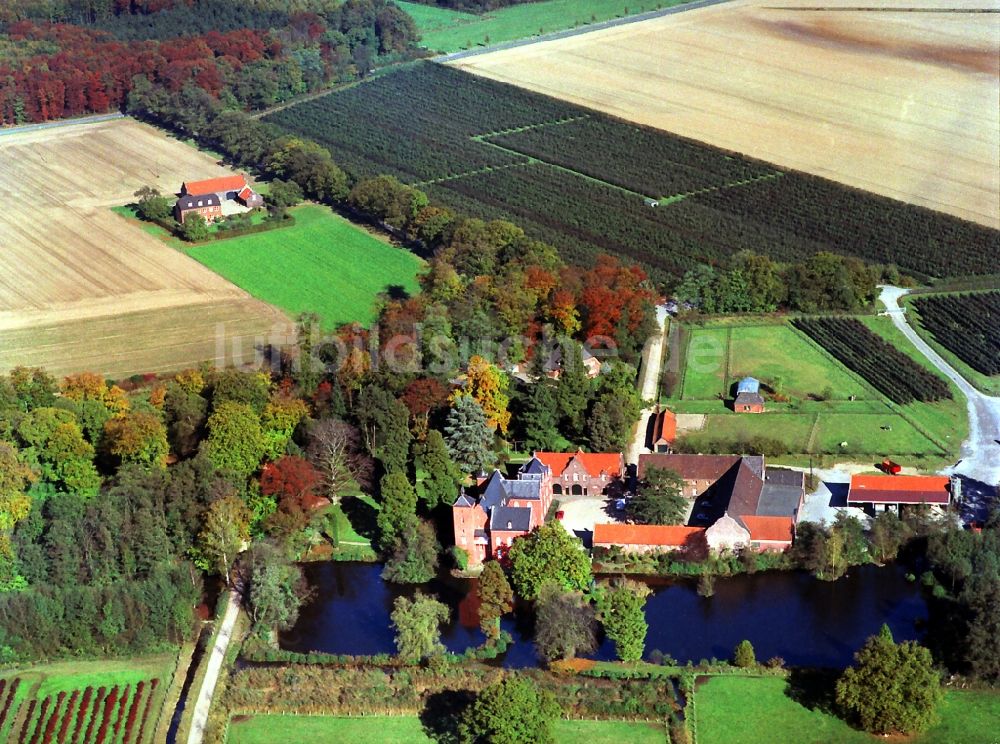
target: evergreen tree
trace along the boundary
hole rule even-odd
[[[734,649],[733,663],[736,667],[743,668],[753,667],[756,663],[755,651],[749,640],[742,640]]]
[[[440,504],[449,505],[454,502],[462,475],[451,458],[443,436],[438,430],[430,429],[422,448],[422,465],[428,476],[422,482],[423,492],[422,496],[427,509],[434,509]]]
[[[409,427],[409,412],[405,405],[387,389],[374,385],[368,385],[360,394],[357,407],[359,423],[363,431],[366,444],[371,455],[379,459],[387,471],[401,473],[406,471],[412,437]]]
[[[530,451],[553,451],[556,447],[559,439],[557,402],[552,386],[542,379],[529,386],[525,396],[523,409],[520,416],[520,422],[523,428],[525,439],[525,447]]]
[[[486,471],[495,461],[495,454],[493,450],[493,442],[494,438],[482,409],[476,401],[467,396],[461,396],[455,400],[448,416],[445,431],[447,448],[455,464],[464,472],[473,474]]]
[[[591,381],[587,376],[582,360],[582,346],[567,339],[562,348],[562,368],[557,395],[557,405],[562,425],[562,432],[574,441],[581,441],[584,434],[587,413],[593,389]]]
[[[403,473],[388,473],[380,481],[381,507],[376,521],[379,532],[379,543],[383,550],[388,550],[394,547],[398,538],[414,528],[416,521],[416,509],[417,497],[414,489]]]
[[[663,468],[649,467],[637,493],[630,499],[628,505],[630,513],[637,521],[648,524],[675,524],[679,523],[686,509],[686,499],[682,496],[683,480],[676,472]]]
[[[397,537],[393,553],[381,573],[382,579],[396,583],[422,584],[430,581],[437,573],[439,546],[432,523],[422,520],[415,522],[415,528],[408,530]]]

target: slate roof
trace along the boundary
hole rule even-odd
[[[463,488],[460,493],[458,497],[454,503],[454,506],[465,507],[471,507],[475,505],[475,501],[470,497],[468,496]]]
[[[763,397],[759,393],[739,392],[734,400],[737,405],[763,405],[765,402]]]
[[[536,457],[533,457],[519,469],[519,473],[529,475],[544,475],[548,468]]]
[[[801,487],[791,486],[766,481],[761,491],[755,514],[759,516],[775,517],[794,516],[802,496],[803,491]]]
[[[773,483],[778,485],[793,486],[800,488],[804,488],[805,476],[804,472],[776,467],[768,467],[765,474],[765,481],[768,483]]]
[[[182,211],[213,206],[220,206],[221,202],[217,194],[212,193],[210,194],[188,196],[183,196],[178,199],[177,206]],[[202,202],[199,207],[198,202]]]
[[[527,507],[517,507],[495,506],[490,513],[490,530],[527,532],[530,528],[531,514],[531,509]]]

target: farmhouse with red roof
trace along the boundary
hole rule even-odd
[[[621,490],[625,471],[624,456],[620,453],[586,453],[578,449],[575,453],[535,452],[533,460],[550,469],[553,495],[568,495],[593,496],[614,493]],[[533,466],[531,460],[525,467]]]
[[[253,208],[263,206],[263,198],[252,189],[247,180],[246,176],[241,174],[197,181],[185,182],[182,186],[179,198],[174,208],[175,218],[182,224],[187,216],[194,213],[200,214],[208,223],[231,212],[226,206],[235,204],[245,208]]]
[[[883,511],[893,507],[900,509],[902,506],[924,504],[946,507],[951,503],[951,478],[944,476],[865,475],[853,475],[851,481],[847,502],[849,506],[861,507],[870,512]]]

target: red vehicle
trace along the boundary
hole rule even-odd
[[[558,520],[562,520],[564,517],[564,511],[562,510],[558,510],[557,512],[556,510],[555,518]]]
[[[893,475],[898,475],[901,471],[901,466],[890,459],[887,458],[882,461],[882,469],[885,473]]]

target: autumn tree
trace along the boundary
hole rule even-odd
[[[68,491],[88,498],[96,494],[100,485],[100,477],[94,464],[94,448],[85,438],[73,415],[68,411],[52,408],[36,408],[21,419],[17,429],[18,437],[37,459],[42,479],[56,485],[60,485]]]
[[[217,468],[245,478],[257,469],[265,453],[266,445],[259,417],[250,405],[226,400],[218,405],[208,420],[208,438],[204,444],[210,459]]]
[[[452,459],[463,472],[470,473],[483,472],[493,464],[496,458],[493,448],[494,439],[481,406],[470,396],[460,396],[454,402],[448,416],[445,431],[446,444]]]
[[[4,592],[17,578],[16,557],[11,538],[15,526],[30,514],[32,501],[26,490],[34,475],[29,467],[19,461],[17,450],[9,443],[0,441],[0,593]]]
[[[165,467],[169,448],[166,429],[159,417],[144,411],[131,411],[109,419],[104,426],[104,443],[109,453],[120,458],[123,463],[136,463],[150,466]]]
[[[417,591],[412,600],[405,596],[397,597],[394,602],[391,618],[396,637],[395,640],[399,656],[407,661],[417,661],[444,653],[445,649],[440,640],[441,632],[441,624],[447,621],[451,613],[447,606],[434,598]]]
[[[224,577],[228,585],[230,581],[230,570],[236,557],[243,549],[249,538],[249,528],[251,513],[243,501],[233,494],[219,499],[210,505],[205,515],[204,525],[199,535],[199,548],[209,565]]]
[[[265,405],[261,418],[262,432],[265,445],[265,456],[270,459],[276,459],[283,454],[296,428],[308,416],[308,408],[303,400],[286,395],[277,394],[272,396],[270,401]]]
[[[855,656],[855,664],[844,671],[836,685],[836,698],[838,705],[866,731],[880,735],[907,735],[925,730],[935,719],[937,709],[943,697],[939,677],[933,666],[931,654],[927,649],[912,641],[896,644],[887,625],[883,625],[878,635],[871,637]]]
[[[260,480],[260,487],[262,495],[275,498],[281,511],[290,515],[299,516],[302,521],[321,487],[322,475],[308,460],[298,456],[286,455],[275,461],[265,464],[262,470]]]
[[[453,401],[460,396],[471,396],[482,408],[487,420],[487,424],[491,429],[506,433],[512,416],[508,410],[509,400],[507,393],[509,386],[509,378],[503,371],[480,356],[472,356],[469,362],[465,387],[454,394]]]
[[[570,535],[559,521],[553,521],[536,528],[526,536],[515,539],[507,554],[511,567],[511,578],[518,595],[525,599],[532,600],[536,598],[543,583],[552,582],[564,589],[582,591],[588,588],[592,580],[591,563],[578,539]]]
[[[636,494],[628,500],[628,508],[631,516],[637,521],[647,524],[678,524],[684,515],[687,503],[682,494],[684,482],[680,475],[669,469],[651,467],[646,469],[645,474]]]
[[[480,626],[488,642],[496,642],[500,636],[500,622],[503,615],[509,613],[513,607],[513,591],[501,566],[498,561],[488,561],[484,565],[478,581],[477,592],[480,603],[479,615],[480,619]]]

